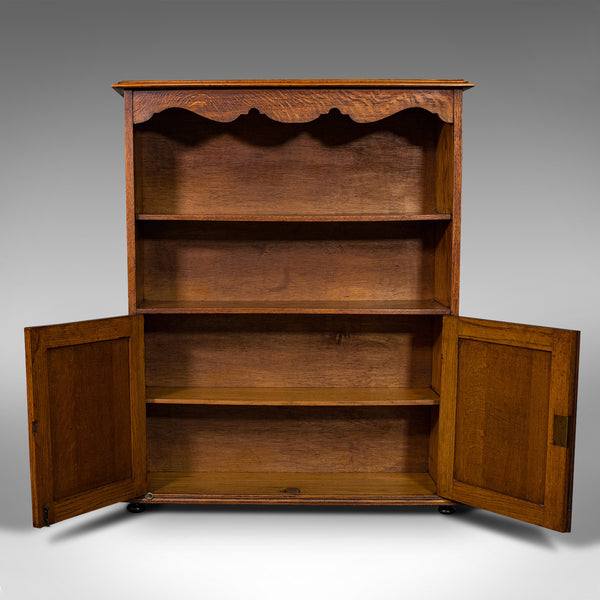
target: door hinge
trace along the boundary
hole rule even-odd
[[[568,448],[570,444],[570,416],[564,416],[554,415],[553,432],[553,437],[552,444],[558,446]]]
[[[47,505],[43,505],[43,520],[44,526],[48,527],[50,526],[49,519],[49,509]]]

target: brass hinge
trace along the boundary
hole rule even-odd
[[[568,448],[570,444],[570,416],[564,416],[554,415],[553,434],[553,445]]]

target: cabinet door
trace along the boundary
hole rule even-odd
[[[145,494],[146,488],[145,401],[142,316],[129,316],[25,329],[33,518],[33,526],[40,527],[89,511]]]
[[[439,432],[439,468],[438,493],[446,498],[559,531],[570,531],[573,462],[574,428],[579,340],[579,332],[449,316],[443,318],[442,381]]]

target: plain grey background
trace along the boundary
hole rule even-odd
[[[599,185],[600,11],[598,2],[448,2],[376,2],[167,3],[25,2],[0,4],[0,153],[2,234],[0,238],[0,388],[0,597],[77,599],[192,596],[212,599],[255,598],[481,598],[598,599],[600,546],[599,494],[600,412],[596,394],[600,384]],[[582,330],[573,534],[557,534],[473,509],[448,518],[432,510],[349,510],[163,507],[133,517],[120,504],[43,530],[31,529],[23,336],[22,327],[125,314],[127,310],[124,180],[123,103],[109,85],[121,79],[194,79],[328,77],[466,78],[478,85],[465,94],[461,284],[461,315]]]

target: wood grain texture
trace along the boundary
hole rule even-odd
[[[57,466],[53,479],[53,498],[56,502],[79,492],[130,478],[132,445],[129,394],[129,339],[124,337],[118,339],[93,342],[47,349],[46,355],[48,374],[48,393],[52,403],[51,427],[52,451],[52,464]]]
[[[430,415],[430,425],[429,448],[429,453],[428,472],[435,483],[438,479],[438,464],[439,442],[439,406],[431,408]]]
[[[453,288],[454,269],[453,242],[454,226],[452,221],[443,227],[436,227],[435,232],[434,269],[434,300],[447,307],[456,306],[456,298],[452,297],[455,291]]]
[[[548,401],[551,361],[550,352],[459,338],[456,429],[454,480],[495,491],[541,505],[544,501],[547,435],[546,424],[548,420]]]
[[[422,472],[427,471],[430,406],[400,407],[282,407],[184,406],[151,404],[147,406],[148,422],[148,471],[281,472]]]
[[[141,278],[141,269],[137,268],[138,263],[141,264],[141,257],[136,257],[137,244],[136,239],[136,215],[141,209],[138,200],[136,181],[137,170],[135,168],[135,163],[132,112],[132,92],[128,90],[124,92],[125,128],[125,168],[126,190],[126,213],[127,247],[128,298],[128,304],[129,314],[135,314],[137,299],[137,290],[143,289],[143,282]]]
[[[149,488],[155,497],[150,502],[180,503],[283,504],[353,505],[424,505],[446,505],[450,502],[436,495],[435,484],[426,473],[234,473],[149,472]],[[287,493],[283,490],[298,488],[300,493]]]
[[[121,81],[111,86],[121,95],[125,89],[135,90],[154,89],[185,89],[208,88],[379,88],[422,88],[426,89],[453,88],[466,89],[476,85],[463,79],[337,79],[278,79],[224,80],[153,80]]]
[[[135,152],[143,158],[140,165],[139,183],[144,213],[167,214],[256,215],[312,215],[329,216],[346,213],[362,215],[435,214],[436,152],[441,121],[423,110],[416,109],[400,113],[375,123],[359,124],[336,112],[325,115],[308,124],[281,124],[253,111],[230,123],[220,123],[180,110],[169,110],[135,127]]]
[[[575,399],[578,332],[445,316],[444,323],[442,390],[440,408],[439,493],[446,497],[559,531],[569,531],[570,525],[573,449],[552,445],[554,414],[569,416],[574,413]]]
[[[431,317],[423,316],[417,318],[390,316],[286,315],[146,315],[146,377],[149,387],[324,387],[427,388],[431,382]]]
[[[173,214],[141,213],[135,216],[138,221],[208,221],[229,222],[233,221],[262,222],[360,222],[379,221],[383,222],[392,221],[447,221],[453,217],[448,213],[394,213],[384,214],[371,213],[307,214],[244,214],[240,213],[232,214]]]
[[[434,224],[412,223],[309,223],[233,223],[220,225],[216,223],[166,223],[145,222],[143,235],[144,300],[146,304],[174,301],[191,302],[203,301],[218,302],[250,301],[367,302],[430,300],[434,297]]]
[[[32,473],[32,497],[34,526],[44,526],[44,506],[48,506],[48,521],[52,523],[141,493],[146,486],[143,349],[143,317],[133,316],[25,329],[27,355],[29,420]]]
[[[146,402],[157,404],[227,405],[288,406],[402,406],[439,405],[439,396],[430,388],[282,388],[252,387],[238,388],[214,387],[148,387],[146,391]]]
[[[455,125],[444,123],[441,128],[437,142],[436,151],[436,210],[452,213],[454,206],[454,131]]]
[[[183,301],[179,300],[169,301],[147,301],[138,306],[137,312],[141,314],[288,314],[373,315],[441,315],[450,313],[450,308],[432,300],[418,300],[362,301],[258,301]]]
[[[431,387],[433,391],[439,395],[441,390],[442,343],[443,319],[441,318],[432,319],[432,364]],[[437,483],[438,477],[439,434],[439,406],[431,410],[430,433],[429,464],[428,469],[433,480]]]
[[[454,164],[453,167],[454,184],[453,189],[453,206],[452,210],[453,218],[452,223],[451,250],[450,307],[453,315],[458,315],[459,309],[460,246],[461,218],[462,172],[462,111],[463,99],[462,92],[457,93],[455,90],[454,97],[453,152],[452,150]],[[440,273],[445,272],[440,269]]]
[[[333,88],[263,89],[210,88],[189,90],[180,88],[167,90],[137,90],[133,92],[133,123],[142,123],[148,120],[155,114],[171,108],[182,108],[214,121],[230,122],[254,109],[275,121],[286,123],[306,123],[314,120],[334,109],[347,116],[357,123],[369,123],[383,119],[408,108],[420,108],[438,116],[442,121],[452,122],[453,116],[452,105],[453,91],[449,89],[352,89]]]

